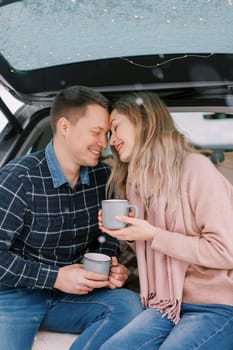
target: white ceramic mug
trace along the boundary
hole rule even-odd
[[[134,216],[138,218],[138,208],[135,204],[130,204],[128,200],[120,199],[110,199],[108,200],[102,200],[102,210],[103,222],[103,226],[109,229],[120,229],[125,227],[128,225],[125,223],[121,222],[114,217],[118,216],[128,216],[129,210],[129,209],[133,209],[134,211]]]
[[[83,261],[83,263],[84,269],[90,271],[106,275],[110,274],[109,273],[111,262],[111,257],[110,257],[107,255],[99,253],[91,252],[84,254]]]

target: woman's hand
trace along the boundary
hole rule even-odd
[[[126,216],[116,216],[116,219],[122,222],[124,222],[128,224],[128,226],[122,229],[116,230],[112,230],[108,229],[103,226],[102,211],[101,209],[98,214],[98,224],[101,231],[106,233],[113,237],[114,237],[120,240],[136,241],[137,240],[152,240],[154,236],[155,228],[154,226],[148,223],[148,221],[136,218],[134,218]]]

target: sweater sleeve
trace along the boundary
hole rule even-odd
[[[186,229],[186,233],[173,232],[159,228],[155,228],[155,235],[152,244],[152,248],[160,251],[169,256],[179,259],[188,263],[200,265],[208,268],[223,269],[233,269],[233,187],[214,166],[208,159],[201,155],[193,154],[189,158],[185,163],[182,181],[182,189],[181,198]]]

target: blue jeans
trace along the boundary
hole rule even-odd
[[[166,318],[163,318],[160,313],[153,308],[149,308],[141,313],[125,327],[109,339],[99,350],[158,350],[233,350],[233,307],[224,305],[212,305],[214,304],[204,305],[182,304],[181,319],[176,326]]]
[[[35,334],[40,327],[61,332],[76,333],[80,335],[72,345],[70,350],[98,350],[103,343],[111,336],[118,331],[143,310],[137,294],[127,289],[117,289],[113,290],[105,289],[98,289],[84,296],[80,295],[66,294],[59,291],[47,291],[5,288],[0,288],[0,348],[3,350],[31,350]]]

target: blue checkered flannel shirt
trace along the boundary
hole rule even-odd
[[[97,217],[101,202],[105,197],[105,185],[110,172],[108,167],[101,163],[95,167],[81,167],[80,178],[75,188],[73,189],[61,170],[54,153],[51,140],[44,151],[21,157],[10,162],[0,170],[0,287],[20,287],[44,289],[53,289],[59,267],[81,262],[84,253],[89,250],[103,253],[113,256],[118,254],[118,242],[109,236],[104,236],[98,228]]]

